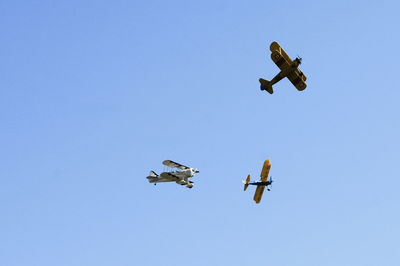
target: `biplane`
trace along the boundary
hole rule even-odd
[[[292,61],[291,59],[277,42],[272,42],[270,46],[271,58],[281,71],[270,81],[261,78],[259,79],[260,85],[260,90],[265,90],[271,94],[273,93],[272,85],[273,85],[281,80],[286,77],[290,80],[291,83],[295,86],[297,90],[301,91],[305,89],[307,85],[306,86],[305,80],[306,82],[306,77],[298,67],[301,63],[302,59],[299,57]]]
[[[261,200],[265,187],[267,187],[267,190],[270,191],[270,187],[272,183],[272,178],[268,179],[269,172],[271,167],[271,164],[269,159],[265,160],[265,161],[260,175],[261,179],[260,181],[251,182],[250,179],[250,175],[247,176],[247,179],[242,181],[244,184],[244,191],[246,191],[247,187],[250,185],[256,185],[257,187],[254,196],[254,201],[258,204]]]
[[[150,173],[147,177],[150,183],[154,183],[155,186],[157,183],[168,182],[176,182],[177,184],[184,185],[189,188],[193,188],[194,183],[188,179],[191,178],[196,174],[200,172],[197,169],[191,168],[175,162],[170,160],[166,160],[162,162],[167,167],[179,169],[180,170],[175,171],[163,172],[159,175],[154,172],[155,171],[150,171]]]

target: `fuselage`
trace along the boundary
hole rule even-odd
[[[267,186],[272,184],[272,181],[268,181],[264,182],[250,182],[247,184],[251,185],[262,186]]]
[[[289,75],[290,75],[290,73],[295,71],[301,63],[301,60],[298,58],[296,58],[289,67],[287,67],[279,72],[271,81],[271,85],[275,84],[276,83]]]
[[[192,168],[188,169],[179,171],[168,172],[180,178],[184,179],[193,177],[198,171]]]

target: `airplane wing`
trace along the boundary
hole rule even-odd
[[[266,182],[268,179],[269,172],[271,167],[271,164],[269,159],[268,159],[266,160],[265,160],[262,170],[261,175],[260,173],[261,180],[262,182]]]
[[[160,174],[160,179],[162,180],[158,182],[168,182],[172,181],[174,182],[180,179],[180,178],[176,176],[169,172],[164,172]]]
[[[282,70],[287,69],[292,64],[292,60],[291,59],[281,47],[277,42],[272,42],[270,46],[271,54],[271,58],[278,67]]]
[[[294,71],[288,75],[288,78],[292,84],[296,87],[297,90],[301,91],[305,89],[307,85],[306,86],[305,80],[306,82],[306,77],[299,68],[296,68],[295,71]]]
[[[253,198],[256,203],[258,204],[261,200],[265,187],[266,186],[257,186],[257,188],[254,195],[254,198]]]
[[[191,168],[188,167],[183,165],[170,160],[164,160],[166,161],[161,162],[165,165],[172,168],[178,168],[182,170],[186,170]]]

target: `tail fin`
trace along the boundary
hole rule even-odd
[[[158,177],[158,176],[154,171],[150,171],[149,176],[150,177]]]
[[[250,179],[250,175],[248,175],[247,179],[242,181],[244,184],[244,191],[246,191],[246,190],[249,185]]]
[[[273,94],[273,90],[271,82],[267,80],[265,80],[261,78],[259,80],[260,84],[260,88],[261,90],[265,90],[271,94]]]

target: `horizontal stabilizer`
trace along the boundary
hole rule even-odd
[[[248,175],[247,179],[242,181],[244,184],[244,191],[246,191],[246,190],[249,185],[250,179],[250,175]]]
[[[265,80],[261,78],[259,79],[260,85],[260,89],[262,90],[266,90],[268,93],[273,94],[273,90],[271,82],[267,80]]]
[[[147,176],[148,181],[151,183],[157,183],[159,180],[158,176],[159,177],[154,171],[153,171],[150,171],[149,176]]]

